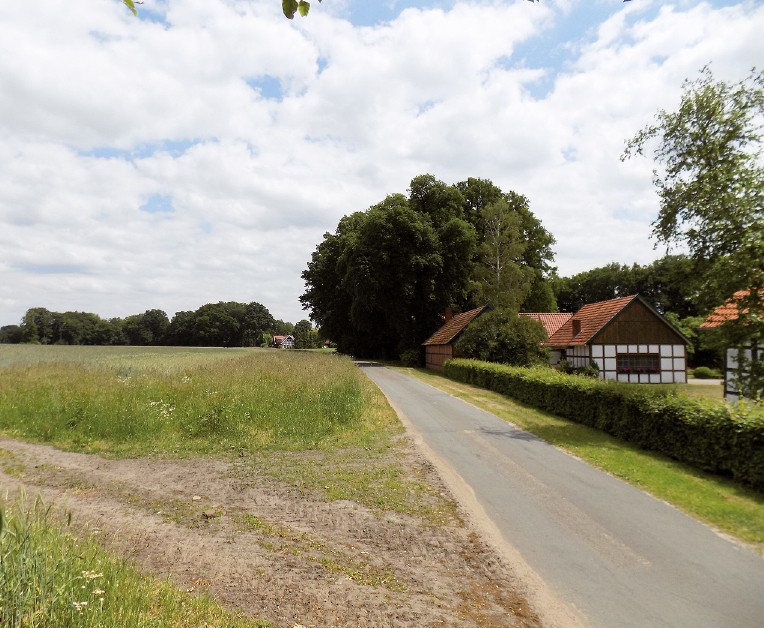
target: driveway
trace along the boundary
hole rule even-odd
[[[601,627],[641,627],[736,628],[764,626],[764,560],[749,549],[724,538],[693,519],[624,482],[602,472],[496,417],[417,380],[387,368],[363,365],[364,371],[380,388],[439,468],[455,475],[501,537],[560,600],[587,625]]]

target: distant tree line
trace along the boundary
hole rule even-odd
[[[560,311],[574,313],[585,304],[639,293],[662,314],[671,312],[682,318],[703,315],[718,304],[703,291],[703,281],[698,262],[684,255],[667,255],[647,265],[612,263],[568,277],[555,277],[551,282]]]
[[[296,348],[311,348],[320,346],[319,334],[306,319],[295,324],[275,319],[264,305],[257,303],[220,302],[203,305],[195,311],[180,311],[170,319],[163,310],[153,309],[123,318],[104,319],[95,314],[86,312],[55,312],[39,307],[29,309],[19,325],[8,325],[0,328],[0,343],[64,344],[69,345],[210,346],[235,347],[270,346],[275,335],[294,335]]]

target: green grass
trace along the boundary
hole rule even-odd
[[[435,492],[421,477],[412,477],[396,457],[401,454],[396,444],[404,431],[378,389],[345,357],[318,352],[151,348],[0,346],[0,408],[0,434],[20,439],[49,443],[62,448],[120,456],[217,454],[237,460],[237,478],[246,479],[255,469],[301,491],[316,494],[326,500],[352,500],[377,510],[389,510],[414,515],[436,524],[455,519],[454,505]]]
[[[675,386],[678,393],[691,398],[702,398],[716,400],[722,400],[724,397],[724,388],[722,384],[702,384],[698,385],[694,384],[679,384]]]
[[[527,407],[497,393],[454,381],[433,372],[420,369],[400,368],[399,370],[490,412],[618,477],[646,491],[720,530],[755,546],[759,553],[764,553],[764,495],[745,488],[724,478],[705,473],[662,456],[640,449],[597,430]]]
[[[299,491],[326,500],[352,500],[373,509],[416,515],[435,525],[457,519],[455,505],[425,482],[426,470],[413,468],[404,460],[403,429],[381,393],[348,358],[321,352],[114,347],[0,346],[0,435],[74,450],[117,456],[169,456],[216,455],[235,461],[232,472],[240,482],[250,481],[255,470]],[[289,551],[308,552],[323,567],[360,581],[397,590],[401,586],[394,574],[333,550],[320,551],[301,537],[288,538]],[[84,572],[101,572],[105,567],[82,562],[69,543],[79,543],[47,526],[51,540],[68,548],[55,568],[68,569],[66,578],[80,578]],[[129,503],[163,513],[167,519],[186,526],[193,523],[187,504],[150,501],[138,495],[122,495]],[[161,620],[102,620],[100,615],[88,625],[217,625],[213,620],[191,618],[179,608],[177,624],[166,624]],[[81,617],[96,617],[92,600],[66,600],[67,617],[48,625],[77,625]],[[0,468],[17,476],[25,471],[13,453],[0,451]],[[50,553],[45,537],[30,536],[27,551],[43,557]],[[20,586],[15,580],[0,583],[0,594],[11,600],[11,592]],[[177,605],[157,594],[151,612],[164,613],[163,607]],[[47,609],[57,588],[53,587],[36,604]],[[73,601],[89,601],[72,612]]]
[[[143,627],[222,626],[231,627],[258,626],[263,628],[272,624],[262,620],[249,620],[241,615],[225,611],[207,595],[189,596],[166,581],[141,575],[127,563],[107,555],[96,542],[86,539],[76,539],[65,532],[66,523],[54,521],[50,510],[39,498],[30,505],[22,492],[14,503],[0,497],[0,625],[9,628],[55,626]]]
[[[0,347],[0,362],[7,365],[0,370],[0,432],[9,436],[50,443],[63,448],[136,455],[151,453],[208,453],[235,450],[302,449],[326,446],[346,439],[347,433],[362,436],[358,429],[369,391],[350,359],[303,352],[167,350],[88,347],[29,347],[28,354],[16,348]]]

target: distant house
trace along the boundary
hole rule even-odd
[[[273,344],[276,348],[289,349],[294,348],[295,340],[292,335],[278,335],[273,337]]]
[[[491,308],[487,305],[459,314],[453,315],[447,309],[444,325],[423,343],[425,350],[425,364],[426,368],[442,371],[444,363],[448,359],[459,356],[454,344],[469,323]]]
[[[543,326],[547,334],[548,339],[552,337],[573,315],[569,313],[521,313],[519,315],[539,321]],[[550,349],[550,365],[558,365],[562,357],[562,351],[558,349]]]
[[[682,333],[669,323],[638,294],[585,305],[566,320],[543,345],[558,353],[573,367],[586,367],[593,363],[597,366],[603,379],[635,383],[685,383],[687,378],[686,346],[690,343]]]
[[[746,290],[742,290],[735,293],[732,298],[722,305],[718,306],[706,319],[700,326],[700,329],[714,329],[729,321],[736,320],[739,316],[739,301],[749,296],[750,292]],[[727,346],[725,358],[725,375],[724,379],[725,399],[736,401],[740,399],[739,387],[737,382],[741,353],[740,349]],[[762,347],[752,347],[747,345],[742,350],[745,363],[762,359]]]

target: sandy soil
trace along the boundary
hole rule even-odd
[[[41,493],[46,501],[71,511],[80,532],[98,535],[106,546],[133,560],[140,568],[172,579],[191,594],[206,589],[224,605],[284,627],[305,626],[540,626],[539,615],[530,607],[528,585],[471,521],[469,513],[462,511],[447,524],[436,526],[413,517],[388,512],[378,513],[351,501],[328,502],[299,492],[234,460],[108,459],[9,440],[0,440],[0,490],[14,492],[22,483],[30,495]],[[418,448],[410,444],[402,463],[426,470],[426,481],[445,493],[450,491]]]

